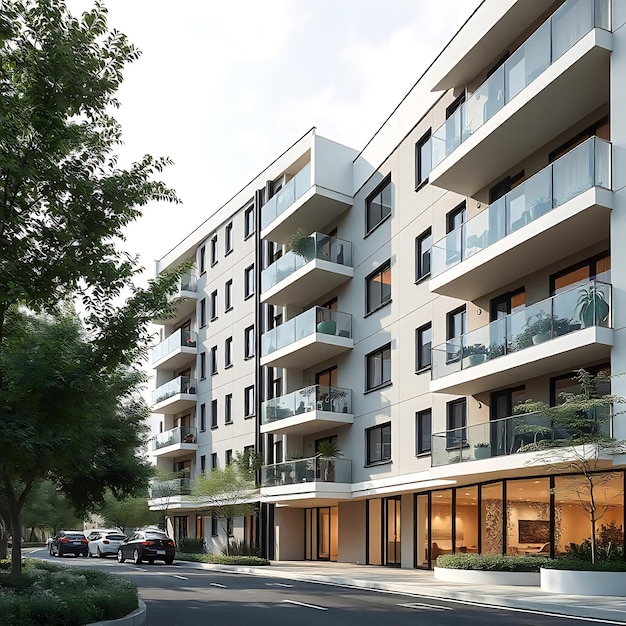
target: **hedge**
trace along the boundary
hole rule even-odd
[[[626,572],[626,561],[601,561],[593,564],[589,561],[564,557],[565,558],[559,558],[542,565],[543,568],[550,569],[566,570],[585,571],[614,572]]]
[[[183,561],[202,562],[207,563],[229,565],[267,566],[271,565],[270,564],[269,560],[260,557],[250,556],[233,556],[206,554],[185,553],[177,553],[176,558]]]
[[[436,566],[441,568],[471,570],[495,571],[510,572],[539,572],[540,568],[553,561],[547,557],[537,556],[508,555],[486,554],[482,555],[467,553],[459,553],[457,554],[441,555],[437,557]]]

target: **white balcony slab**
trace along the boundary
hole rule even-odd
[[[306,506],[308,500],[317,507],[332,504],[341,499],[349,499],[351,496],[351,483],[311,482],[307,482],[273,487],[264,487],[260,489],[260,494],[263,501],[269,503],[278,503],[297,502],[299,506]]]
[[[276,420],[260,426],[260,433],[288,434],[299,435],[308,435],[327,430],[336,427],[353,424],[354,419],[353,414],[343,413],[339,413],[331,411],[313,410],[281,419]]]
[[[178,346],[151,364],[154,369],[161,369],[176,370],[181,369],[186,365],[194,362],[197,356],[197,347]]]
[[[198,396],[196,394],[182,393],[177,393],[161,401],[154,404],[151,409],[152,413],[172,415],[187,410],[196,406]]]
[[[323,361],[334,357],[354,347],[354,340],[351,338],[315,332],[280,349],[276,350],[261,358],[261,366],[305,369]]]
[[[195,453],[199,446],[195,443],[175,443],[168,446],[164,446],[150,452],[153,457],[167,458],[172,458],[184,456]]]

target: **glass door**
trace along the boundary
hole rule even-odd
[[[400,496],[385,499],[385,540],[384,545],[386,553],[385,556],[385,564],[392,566],[400,566],[401,558],[401,503]]]
[[[504,419],[512,416],[514,407],[524,402],[526,398],[525,387],[507,389],[491,393],[490,411],[491,431],[490,441],[491,447],[491,456],[499,456],[511,454],[517,450],[521,444],[516,433],[516,420],[524,420],[526,416],[522,415],[514,420]]]
[[[338,561],[338,507],[334,507],[324,507],[318,509],[318,522],[317,526],[318,534],[318,545],[317,560]]]

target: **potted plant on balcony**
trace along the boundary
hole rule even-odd
[[[317,455],[319,466],[319,478],[324,482],[334,482],[335,478],[335,460],[342,455],[335,437],[332,437],[318,442],[317,447]]]
[[[288,250],[301,257],[307,260],[310,260],[314,258],[315,250],[315,242],[310,233],[303,232],[301,228],[297,228],[291,237],[288,246]]]
[[[484,344],[475,343],[475,344],[463,347],[463,367],[470,367],[486,362],[488,350]]]
[[[488,442],[478,442],[474,444],[474,456],[476,460],[489,458],[491,455],[491,444]]]
[[[532,221],[537,219],[549,211],[552,207],[552,201],[550,197],[546,196],[541,196],[534,199],[531,205],[530,210],[530,214]]]
[[[585,328],[593,326],[606,326],[608,321],[610,308],[604,293],[595,283],[586,288],[582,288],[579,292],[578,300],[576,306],[576,314]]]

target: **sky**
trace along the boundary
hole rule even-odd
[[[315,126],[319,135],[361,150],[481,0],[206,0],[102,0],[109,11],[109,27],[125,33],[142,52],[140,59],[127,67],[119,96],[122,105],[116,116],[123,126],[125,146],[120,150],[121,164],[137,160],[145,153],[170,157],[175,163],[162,174],[165,182],[176,190],[183,203],[178,206],[158,202],[146,207],[142,218],[128,229],[126,251],[139,254],[146,271],[145,280],[153,276],[154,263],[212,214],[303,134]],[[71,11],[76,15],[92,6],[93,0],[66,0]]]

